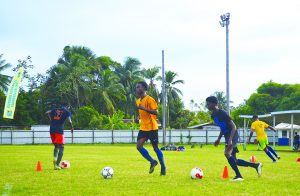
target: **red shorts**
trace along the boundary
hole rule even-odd
[[[50,133],[51,139],[53,144],[65,144],[65,139],[63,134],[55,133]]]

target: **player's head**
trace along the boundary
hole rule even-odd
[[[255,121],[259,119],[257,115],[253,115],[252,120]]]
[[[218,101],[216,97],[214,96],[210,96],[206,98],[206,107],[211,111],[216,109],[218,105]]]
[[[148,87],[147,83],[143,81],[141,81],[137,83],[136,86],[136,92],[138,95],[142,95],[147,91]]]

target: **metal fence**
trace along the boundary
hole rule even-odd
[[[117,143],[135,143],[137,138],[138,132],[137,130],[75,130],[73,134],[69,131],[65,131],[65,135],[66,143],[76,143],[87,144],[104,143],[108,144]],[[51,142],[50,138],[49,131],[33,130],[0,130],[0,144],[50,144]],[[219,134],[219,131],[213,130],[169,130],[166,135],[167,138],[166,143],[195,143],[206,144],[213,143],[217,138]],[[243,131],[239,130],[240,139],[239,142],[243,144]],[[163,134],[161,130],[159,130],[159,141],[162,141]],[[270,142],[273,142],[273,137],[269,137]],[[222,138],[221,142],[224,142],[224,138]],[[277,141],[277,136],[274,140]],[[252,140],[256,139],[254,136]]]

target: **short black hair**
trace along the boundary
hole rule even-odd
[[[258,116],[257,115],[253,115],[252,119],[254,120],[258,119]]]
[[[136,84],[138,84],[142,85],[147,92],[148,89],[148,85],[145,81],[141,81]]]
[[[206,98],[206,101],[211,103],[218,104],[218,101],[216,97],[214,96],[210,96]]]

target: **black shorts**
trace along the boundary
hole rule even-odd
[[[142,131],[140,130],[138,134],[137,140],[139,140],[143,138],[146,138],[146,141],[150,140],[152,142],[150,143],[158,144],[158,130],[148,131]]]

